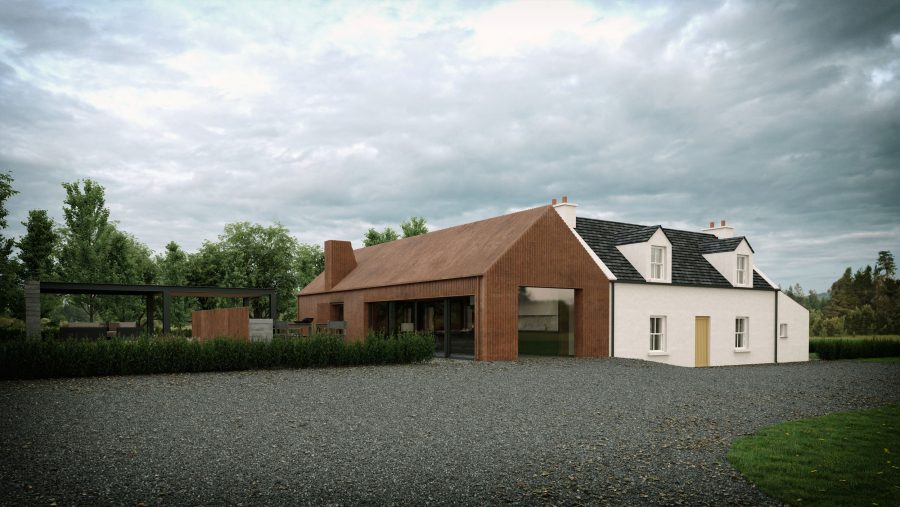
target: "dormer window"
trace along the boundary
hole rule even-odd
[[[666,260],[666,247],[658,246],[651,246],[651,280],[665,280],[666,274],[666,268],[665,264]]]
[[[743,286],[748,284],[748,277],[749,255],[737,255],[736,274],[735,285]]]

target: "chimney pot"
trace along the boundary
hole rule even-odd
[[[556,198],[552,198],[551,203],[551,205],[555,205],[557,204],[557,200]]]
[[[715,227],[715,223],[714,221],[710,221],[709,224],[709,228],[711,229]]]
[[[562,203],[566,203],[568,202],[567,197],[568,196],[562,196]]]
[[[722,227],[726,226],[726,220],[722,219],[721,222],[720,221]]]

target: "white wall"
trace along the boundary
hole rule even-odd
[[[778,297],[778,315],[779,323],[788,323],[788,338],[778,338],[778,352],[779,362],[809,361],[809,312],[803,306],[796,302],[784,293],[780,293]]]
[[[695,366],[695,316],[710,316],[710,366],[768,363],[774,362],[775,318],[775,291],[740,289],[688,287],[650,284],[632,284],[619,282],[615,284],[614,321],[614,356],[647,360],[682,366]],[[650,316],[666,316],[667,350],[664,356],[649,352],[649,320]],[[735,317],[749,317],[749,351],[739,352],[734,349]],[[801,361],[801,338],[782,346],[789,338],[779,341],[779,357],[787,361]],[[802,328],[802,315],[785,303],[785,317],[790,316],[789,333]],[[780,294],[779,301],[788,297]]]

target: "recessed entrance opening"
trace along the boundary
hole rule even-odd
[[[575,351],[575,289],[542,288],[538,287],[519,287],[518,296],[518,349],[519,355],[573,356]]]

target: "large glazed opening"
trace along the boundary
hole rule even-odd
[[[414,331],[433,334],[435,341],[435,355],[442,357],[457,357],[470,358],[474,357],[474,296],[408,301],[377,302],[369,303],[369,326],[371,330],[388,334],[395,334]]]
[[[575,290],[533,287],[519,287],[518,296],[518,355],[536,355],[573,356],[575,351]]]

